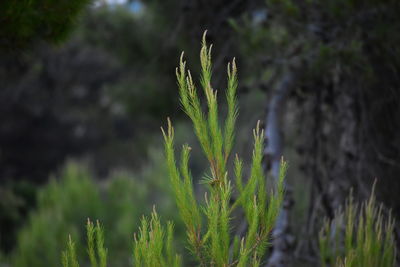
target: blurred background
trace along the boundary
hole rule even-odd
[[[239,72],[238,96],[240,108],[235,149],[248,163],[251,159],[252,139],[251,130],[259,120],[281,136],[280,153],[289,161],[288,190],[290,198],[286,206],[290,216],[285,250],[292,266],[313,266],[318,258],[316,238],[323,216],[332,217],[335,209],[343,203],[352,187],[356,198],[363,199],[369,196],[376,179],[376,196],[400,220],[400,36],[400,2],[395,0],[164,0],[3,0],[0,4],[0,266],[59,266],[61,254],[69,233],[76,239],[80,258],[85,259],[85,223],[87,218],[99,219],[104,225],[111,266],[127,266],[131,260],[132,238],[142,214],[149,214],[154,204],[164,220],[175,220],[180,253],[184,253],[184,230],[171,195],[163,153],[163,142],[160,127],[166,124],[166,118],[171,117],[176,129],[177,148],[186,141],[194,148],[190,164],[195,181],[209,170],[192,131],[190,122],[180,109],[175,73],[182,50],[194,77],[198,77],[200,42],[204,30],[208,29],[207,42],[213,43],[214,87],[220,91],[221,114],[224,114],[224,88],[226,84],[226,63],[236,56]],[[265,162],[271,161],[267,150]]]

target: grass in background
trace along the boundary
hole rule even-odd
[[[369,199],[360,205],[354,203],[352,196],[350,196],[345,206],[344,210],[339,209],[333,221],[327,221],[320,233],[319,243],[320,245],[320,253],[322,266],[353,267],[390,267],[395,266],[396,258],[396,249],[393,235],[394,225],[394,221],[390,215],[386,217],[383,213],[383,206],[377,204],[373,191]]]

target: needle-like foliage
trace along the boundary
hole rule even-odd
[[[165,142],[165,151],[170,180],[180,215],[186,227],[188,248],[196,258],[200,266],[216,266],[220,267],[242,266],[260,266],[270,239],[272,229],[283,201],[284,191],[283,183],[287,169],[287,163],[282,160],[278,182],[273,190],[268,190],[263,170],[263,149],[264,133],[258,122],[253,132],[254,144],[249,176],[245,178],[242,159],[237,155],[231,157],[235,134],[235,127],[238,111],[236,95],[237,85],[237,69],[235,59],[227,66],[227,87],[226,91],[227,113],[224,121],[219,117],[217,91],[212,86],[211,79],[212,75],[211,46],[206,45],[206,33],[204,33],[200,55],[201,67],[200,83],[206,103],[202,104],[197,90],[182,54],[179,66],[176,71],[182,108],[192,121],[195,134],[209,163],[210,171],[201,182],[207,186],[203,204],[196,197],[189,165],[191,147],[187,144],[183,145],[179,162],[175,159],[174,129],[169,118],[167,130],[162,129]],[[339,210],[336,214],[335,220],[326,223],[320,234],[320,252],[322,265],[354,267],[394,267],[396,252],[392,235],[394,224],[392,217],[384,218],[382,206],[377,206],[373,192],[370,199],[360,206],[356,205],[350,197],[343,211]],[[182,258],[175,253],[173,238],[173,225],[170,221],[164,228],[154,208],[150,218],[143,217],[138,234],[134,236],[133,249],[133,266],[141,267],[182,266]],[[107,251],[104,247],[103,230],[99,223],[94,224],[88,219],[87,228],[88,255],[91,267],[107,267]],[[70,236],[66,250],[62,255],[62,263],[64,267],[79,267],[73,242]],[[247,225],[247,231],[239,236],[233,233],[233,212],[241,214]],[[233,170],[228,170],[229,161],[233,160]]]
[[[190,148],[187,144],[183,145],[179,165],[175,157],[174,129],[169,118],[167,130],[162,129],[165,142],[165,151],[170,180],[180,215],[186,227],[188,247],[197,260],[200,266],[260,266],[271,236],[271,231],[283,200],[283,182],[288,164],[282,160],[280,178],[276,188],[268,191],[262,165],[264,133],[259,122],[253,132],[254,146],[250,171],[248,178],[243,178],[243,162],[237,154],[234,159],[230,157],[234,142],[235,127],[238,111],[236,95],[237,85],[237,70],[235,59],[228,64],[226,97],[227,105],[227,114],[223,124],[220,123],[217,99],[217,91],[213,89],[211,82],[212,73],[211,48],[206,45],[206,33],[204,33],[200,55],[201,67],[200,83],[206,100],[205,112],[192,77],[181,54],[179,66],[176,70],[181,104],[184,111],[192,121],[195,134],[210,165],[210,172],[202,179],[208,190],[205,195],[203,204],[199,203],[194,190],[193,181],[189,168]],[[134,266],[148,267],[169,266],[181,266],[181,259],[173,250],[173,224],[168,222],[166,230],[161,224],[155,209],[149,219],[143,216],[139,233],[134,239],[133,260]],[[91,267],[106,267],[107,252],[104,248],[103,231],[99,224],[94,225],[88,220],[87,228],[88,250]],[[248,231],[242,236],[235,235],[233,231],[233,212],[243,213],[248,225]],[[78,267],[71,239],[63,258],[63,267]],[[229,160],[233,160],[234,169],[231,174],[227,167]]]
[[[186,63],[183,58],[183,52],[180,60],[180,64],[176,71],[182,108],[192,121],[195,133],[210,165],[210,173],[203,179],[203,183],[207,185],[208,190],[205,196],[205,205],[200,205],[195,196],[192,180],[188,167],[190,148],[187,144],[183,146],[179,168],[175,160],[174,141],[174,130],[171,122],[168,118],[168,126],[166,130],[162,129],[165,141],[165,150],[171,182],[180,214],[186,226],[189,245],[190,250],[197,258],[201,266],[258,266],[263,258],[270,236],[270,232],[273,226],[283,199],[283,181],[286,171],[287,163],[282,161],[280,180],[276,189],[268,192],[262,166],[264,133],[258,124],[253,132],[254,146],[250,175],[245,183],[243,177],[243,163],[237,154],[234,160],[234,180],[227,168],[234,141],[234,132],[238,110],[236,97],[237,83],[237,70],[235,59],[228,65],[227,72],[228,76],[226,93],[227,109],[227,115],[223,125],[220,124],[217,99],[217,90],[213,89],[211,81],[212,74],[211,53],[211,46],[206,45],[206,33],[204,33],[200,55],[201,67],[201,73],[200,84],[206,100],[206,111],[204,111],[190,71],[186,69]],[[232,229],[232,213],[237,209],[241,209],[244,213],[249,227],[245,236],[234,236]],[[231,181],[236,181],[234,186]],[[235,194],[236,200],[232,199]]]
[[[88,251],[90,262],[92,267],[106,267],[107,257],[107,249],[104,248],[104,234],[103,229],[98,220],[95,226],[88,218],[87,225],[87,239]]]
[[[334,220],[330,222],[326,221],[324,226],[320,233],[319,241],[320,247],[320,253],[322,266],[327,266],[330,262],[329,266],[346,267],[390,267],[395,266],[396,250],[393,235],[394,221],[390,215],[384,218],[382,205],[378,206],[373,191],[370,198],[361,205],[355,204],[352,197],[348,199],[344,210],[338,210]]]
[[[151,267],[166,266],[177,267],[181,266],[181,258],[175,253],[173,245],[173,226],[172,222],[168,222],[166,232],[162,225],[158,215],[154,209],[150,219],[143,217],[141,223],[138,237],[135,233],[134,242],[134,266],[142,266]]]
[[[90,261],[91,267],[107,267],[107,250],[104,246],[104,234],[103,229],[98,220],[96,223],[96,225],[88,219],[86,228],[87,232],[87,244],[88,250],[87,250]],[[69,239],[66,251],[62,255],[62,263],[63,267],[80,267],[78,262],[75,251],[75,246],[70,236]]]
[[[79,264],[77,260],[75,248],[75,245],[71,238],[71,236],[69,236],[67,245],[67,249],[62,254],[62,263],[63,267],[79,267]]]

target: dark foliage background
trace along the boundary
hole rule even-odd
[[[33,245],[28,237],[41,236],[40,225],[46,228],[57,209],[64,211],[60,218],[74,218],[55,229],[38,255],[54,244],[56,236],[70,229],[78,236],[83,234],[76,230],[85,220],[84,216],[67,215],[73,203],[61,201],[62,194],[54,188],[63,186],[70,159],[91,174],[85,174],[98,195],[87,201],[93,204],[80,211],[102,218],[110,228],[118,228],[120,236],[133,234],[139,214],[148,212],[153,204],[170,201],[162,188],[167,187],[163,164],[160,128],[168,116],[176,118],[178,143],[194,139],[179,107],[174,71],[182,49],[195,72],[202,32],[208,28],[208,41],[214,44],[214,88],[225,87],[225,64],[235,55],[239,68],[239,90],[240,112],[236,152],[250,151],[249,132],[259,118],[268,128],[272,105],[278,97],[280,105],[277,130],[283,137],[281,152],[289,161],[288,198],[289,225],[282,250],[287,259],[286,265],[313,264],[317,256],[315,236],[323,216],[333,217],[333,210],[343,203],[352,187],[357,198],[363,199],[369,196],[373,180],[377,181],[377,197],[398,218],[400,214],[400,134],[400,47],[399,1],[393,0],[328,0],[324,1],[226,0],[133,0],[120,2],[76,0],[62,1],[28,0],[19,1],[5,0],[0,3],[0,248],[0,265],[12,263],[16,266],[54,266],[58,251],[45,262],[35,262],[23,251]],[[115,173],[123,171],[127,179],[126,203],[116,224],[107,223],[114,214],[110,211],[124,186],[109,186],[115,183]],[[193,154],[192,163],[196,180],[204,173],[204,160],[198,152]],[[175,217],[173,209],[166,206],[164,216]],[[143,208],[126,215],[137,201]],[[70,189],[78,200],[86,193]],[[50,191],[61,196],[43,200]],[[55,202],[65,203],[65,207],[51,208]],[[127,197],[139,193],[147,194],[137,199]],[[266,151],[266,164],[273,156]],[[126,253],[115,258],[129,257],[129,249]],[[56,182],[49,182],[51,176]],[[58,241],[65,242],[65,236]]]

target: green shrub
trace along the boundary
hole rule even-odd
[[[197,137],[210,166],[210,173],[204,177],[203,182],[207,188],[204,198],[206,203],[199,203],[194,190],[192,178],[188,165],[191,148],[187,144],[183,144],[179,168],[176,163],[174,148],[174,129],[169,118],[167,130],[162,129],[165,142],[165,151],[170,181],[181,218],[186,228],[187,247],[201,266],[259,266],[266,251],[273,226],[283,199],[283,181],[286,171],[286,163],[282,160],[280,178],[276,188],[268,196],[262,165],[264,134],[258,123],[253,133],[254,147],[249,177],[245,183],[242,177],[243,162],[237,154],[234,159],[230,156],[234,141],[234,131],[238,110],[236,102],[237,74],[235,59],[228,66],[228,84],[226,93],[227,103],[227,115],[224,125],[220,125],[216,91],[211,86],[211,47],[207,47],[204,34],[200,55],[202,71],[201,82],[207,102],[208,112],[204,113],[190,72],[186,70],[186,64],[181,56],[180,65],[176,71],[179,87],[180,99],[184,110],[191,120]],[[166,232],[160,222],[157,214],[154,210],[150,219],[143,218],[139,233],[139,237],[135,237],[133,258],[135,266],[179,266],[183,263],[173,250],[172,223],[168,223]],[[235,236],[233,230],[233,212],[243,212],[249,230],[242,236]],[[63,260],[64,267],[77,266],[73,241],[69,241]],[[89,236],[88,240],[89,256],[93,259],[91,247],[93,242]],[[103,243],[97,247],[98,255],[104,255]],[[229,161],[233,161],[234,175],[228,170]],[[88,237],[92,230],[88,228]],[[98,265],[92,260],[92,266]]]
[[[344,210],[339,209],[336,213],[334,221],[326,221],[324,226],[320,233],[319,243],[322,266],[327,266],[327,262],[330,266],[345,267],[388,267],[395,266],[396,258],[396,249],[393,236],[394,222],[390,215],[386,219],[383,214],[383,205],[378,206],[373,191],[369,199],[360,205],[354,203],[352,196],[348,199]]]
[[[91,179],[88,171],[80,167],[76,164],[70,163],[65,168],[59,180],[53,179],[44,189],[40,191],[38,196],[37,211],[30,216],[28,224],[19,233],[17,240],[17,248],[14,259],[13,265],[18,266],[53,266],[59,262],[60,252],[67,239],[65,233],[69,233],[77,240],[81,235],[79,225],[89,217],[100,217],[102,208],[99,190]]]
[[[267,190],[262,165],[264,135],[258,124],[253,132],[254,146],[250,175],[245,185],[242,179],[242,161],[237,154],[233,161],[234,175],[230,174],[227,167],[234,141],[235,126],[238,110],[236,102],[237,74],[235,59],[228,66],[228,76],[226,96],[228,110],[224,125],[220,126],[220,120],[218,116],[217,91],[211,87],[211,47],[207,47],[204,34],[200,55],[201,65],[201,84],[207,101],[208,113],[204,114],[190,71],[186,71],[186,63],[181,56],[180,65],[176,72],[179,86],[180,98],[184,111],[192,121],[194,130],[210,166],[210,173],[203,179],[203,183],[207,185],[208,190],[205,195],[205,205],[199,205],[195,197],[192,184],[192,179],[188,167],[189,155],[191,149],[186,143],[182,149],[180,168],[176,166],[174,151],[174,130],[170,120],[168,120],[168,131],[163,131],[167,161],[171,181],[176,201],[181,217],[185,224],[190,251],[194,254],[201,266],[259,266],[263,257],[270,237],[270,233],[283,200],[283,180],[286,170],[286,163],[282,161],[280,180],[276,191],[267,196]],[[245,218],[249,226],[245,236],[232,236],[232,213],[240,207],[244,213]],[[232,194],[236,194],[236,200],[232,200]],[[236,188],[231,185],[234,179]]]
[[[0,2],[0,12],[3,22],[3,26],[0,31],[0,39],[3,40],[0,45],[0,49],[11,50],[18,48],[25,48],[31,45],[35,41],[40,41],[42,40],[53,43],[58,43],[64,40],[72,30],[74,25],[80,14],[92,1],[90,0],[72,0],[66,1],[38,0],[24,0],[16,1],[6,0]]]
[[[166,166],[163,162],[162,151],[153,149],[149,151],[150,163],[139,173],[134,177],[128,173],[117,172],[110,178],[99,184],[95,182],[87,169],[75,163],[67,164],[59,179],[54,179],[39,192],[37,208],[31,215],[25,227],[19,232],[16,250],[13,255],[12,266],[20,267],[59,266],[61,254],[68,240],[68,232],[75,243],[77,261],[84,263],[86,258],[85,246],[86,242],[86,233],[81,226],[88,218],[101,221],[105,229],[112,230],[112,234],[107,235],[104,241],[110,249],[108,257],[114,266],[126,266],[131,262],[130,257],[132,250],[132,238],[135,230],[139,226],[141,214],[151,212],[150,201],[159,202],[163,212],[163,217],[175,220],[177,214],[173,205],[173,201],[169,196],[169,188],[165,180],[158,178],[166,173]],[[179,221],[176,227],[180,227]]]

